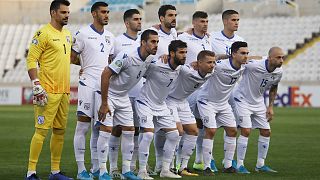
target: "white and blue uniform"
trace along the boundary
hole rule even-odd
[[[72,48],[73,51],[80,55],[80,60],[81,68],[83,72],[79,79],[78,92],[78,107],[77,109],[78,115],[84,115],[93,118],[94,112],[96,108],[94,100],[94,91],[100,89],[100,84],[101,74],[104,69],[108,64],[108,57],[114,53],[114,36],[109,31],[105,30],[101,33],[96,30],[93,25],[92,25],[81,28],[75,35],[74,38],[74,42]]]
[[[190,34],[186,32],[184,32],[178,36],[179,39],[187,43],[188,45],[187,50],[186,63],[184,64],[189,64],[195,61],[197,61],[197,57],[200,51],[205,50],[212,50],[212,48],[208,34],[203,37],[200,37],[194,34],[195,33]]]
[[[129,126],[133,126],[133,114],[131,105],[128,94],[129,90],[137,84],[145,73],[153,59],[152,55],[149,56],[143,61],[139,52],[139,48],[137,48],[129,53],[122,51],[124,53],[119,53],[113,61],[108,67],[114,74],[110,79],[109,83],[108,96],[108,104],[112,115],[111,117],[108,113],[105,122],[99,122],[106,126],[118,125]],[[101,102],[101,97],[98,91],[96,94],[96,99],[100,108]],[[95,118],[98,123],[97,111]]]
[[[280,81],[282,76],[283,70],[282,68],[277,68],[271,73],[267,68],[268,64],[268,60],[250,60],[246,66],[246,68],[243,74],[242,79],[233,91],[233,95],[231,100],[233,101],[235,107],[235,111],[237,123],[238,126],[245,128],[257,128],[270,129],[269,123],[266,117],[266,106],[264,103],[264,92],[274,85],[278,85]]]
[[[231,46],[234,42],[239,41],[244,41],[244,39],[236,34],[230,38],[226,36],[223,32],[224,31],[219,31],[215,32],[211,32],[210,38],[210,42],[212,46],[212,51],[216,53],[216,54],[220,54],[231,55]]]
[[[199,72],[195,70],[189,65],[185,65],[181,67],[180,73],[176,82],[170,92],[166,100],[168,107],[171,111],[176,122],[180,122],[183,124],[192,124],[196,123],[195,118],[192,112],[191,111],[189,104],[187,100],[187,97],[203,85],[213,74],[214,73],[210,73],[203,77],[199,74]]]
[[[228,102],[230,96],[233,88],[241,76],[244,70],[243,64],[238,70],[233,65],[231,59],[217,61],[214,73],[198,92],[197,103],[198,109],[204,126],[208,128],[217,128],[222,126],[229,127],[236,127],[235,117],[232,112],[232,108]]]

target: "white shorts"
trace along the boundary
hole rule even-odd
[[[220,106],[212,102],[205,100],[198,100],[197,103],[202,122],[205,127],[210,128],[229,127],[236,127],[236,123],[234,115],[231,107],[228,103],[224,105],[220,105]]]
[[[192,93],[192,94],[188,96],[187,100],[189,104],[189,106],[193,115],[194,115],[195,119],[201,119],[197,104],[197,100],[198,92],[199,92],[197,89],[196,91]]]
[[[236,98],[235,97],[233,101],[234,105],[234,111],[236,116],[237,126],[244,128],[251,128],[266,129],[270,129],[270,124],[267,119],[266,116],[266,107],[264,103],[258,104],[253,106],[242,100],[242,101]]]
[[[181,124],[196,124],[196,121],[194,116],[191,111],[189,104],[187,100],[179,101],[169,97],[166,100],[167,105],[171,112],[176,123],[177,122],[181,122]]]
[[[77,112],[77,116],[86,116],[92,118],[94,117],[95,105],[94,101],[95,99],[95,89],[87,86],[81,82],[79,82],[78,87],[78,101]]]
[[[129,97],[127,96],[123,97],[119,97],[113,96],[109,94],[108,98],[108,102],[109,108],[111,112],[111,117],[108,113],[104,122],[99,121],[98,118],[98,111],[100,107],[101,103],[101,96],[100,92],[96,91],[95,95],[96,99],[96,105],[98,110],[95,113],[95,117],[96,125],[102,124],[106,126],[115,126],[119,125],[126,126],[134,126],[133,121],[133,113],[132,108]]]
[[[152,110],[146,103],[139,100],[137,100],[136,103],[136,109],[141,128],[151,128],[155,129],[155,133],[156,132],[164,128],[176,128],[176,123],[167,105],[164,106],[166,107],[160,108],[163,110]]]
[[[138,117],[136,110],[135,99],[137,98],[133,97],[130,97],[130,100],[133,111],[133,115],[134,127],[140,127],[140,125]]]

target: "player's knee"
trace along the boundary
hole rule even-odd
[[[115,125],[112,129],[112,135],[118,137],[120,137],[122,133],[122,127],[121,129],[120,125],[116,126]]]
[[[198,136],[199,131],[198,130],[197,128],[190,128],[186,130],[186,133],[189,135]]]
[[[36,128],[35,133],[35,134],[39,135],[43,138],[45,138],[47,135],[49,130],[47,129]]]
[[[171,141],[176,141],[178,139],[179,135],[179,134],[178,130],[174,130],[172,131],[166,132],[166,138]]]
[[[237,129],[235,128],[230,128],[226,131],[227,135],[227,136],[232,137],[236,137],[237,133]]]
[[[260,129],[260,135],[266,137],[270,137],[271,135],[271,131],[268,129]]]
[[[250,128],[241,128],[241,135],[245,137],[249,137],[251,130]]]
[[[112,132],[112,127],[108,126],[100,125],[99,127],[99,131],[102,131],[110,133]]]
[[[210,139],[214,137],[216,130],[215,128],[205,128],[205,136],[206,138],[210,138]]]
[[[52,131],[53,134],[58,135],[64,135],[65,133],[65,129],[61,129],[53,128]]]
[[[91,122],[91,118],[87,116],[78,116],[78,121],[83,122]]]

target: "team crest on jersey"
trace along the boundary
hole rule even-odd
[[[41,34],[41,31],[38,31],[37,34],[38,38]]]
[[[39,125],[44,124],[45,119],[44,116],[38,116],[37,119],[37,121]]]
[[[71,39],[70,36],[66,36],[66,41],[69,43],[71,43]]]
[[[140,118],[140,122],[142,123],[146,123],[147,121],[147,117],[145,116],[140,116],[142,117],[138,117]]]
[[[111,44],[111,41],[110,38],[111,40],[110,36],[105,36],[105,39],[106,43]]]
[[[118,67],[122,67],[122,61],[121,60],[117,60],[116,62],[115,60],[115,65]]]
[[[38,45],[38,40],[37,39],[33,39],[32,42],[32,44]]]
[[[90,108],[90,103],[84,103],[84,108],[85,110],[89,110]]]
[[[209,121],[209,117],[208,116],[205,116],[201,117],[203,121],[203,123],[208,123]]]

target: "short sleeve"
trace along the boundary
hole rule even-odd
[[[125,69],[128,65],[128,57],[126,53],[119,53],[108,67],[113,71],[113,73],[118,74],[122,71],[121,70]]]
[[[81,54],[82,50],[83,52],[84,46],[83,33],[82,33],[79,31],[77,31],[74,36],[72,47],[72,50],[78,54]]]

